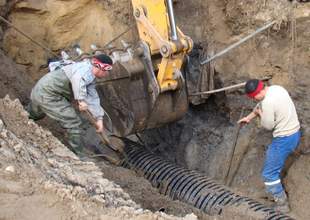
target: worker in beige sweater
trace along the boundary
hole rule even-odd
[[[266,188],[267,192],[272,194],[276,203],[273,207],[279,211],[286,212],[290,211],[286,193],[285,192],[281,183],[280,175],[288,156],[295,150],[299,143],[300,137],[300,125],[294,104],[287,91],[282,87],[277,85],[265,86],[262,81],[255,79],[247,80],[245,87],[245,91],[248,97],[259,102],[251,113],[237,122],[240,123],[249,123],[253,118],[258,117],[260,118],[261,125],[268,130],[272,130],[273,134],[272,142],[268,147],[264,164],[262,175]]]

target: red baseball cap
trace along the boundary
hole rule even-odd
[[[255,80],[251,80],[247,81],[246,86],[246,93],[248,97],[253,98],[264,88],[264,83],[260,80],[253,79]]]
[[[104,71],[107,71],[112,70],[113,61],[112,60],[108,55],[103,54],[99,54],[99,55],[94,56],[92,60],[93,65],[94,65],[98,68]]]
[[[112,70],[112,65],[111,65],[107,63],[103,63],[98,60],[99,59],[93,58],[93,62],[92,60],[93,65],[94,65],[98,68],[104,71],[107,71]]]

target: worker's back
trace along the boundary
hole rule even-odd
[[[268,87],[266,95],[261,104],[262,106],[262,125],[268,129],[273,129],[273,137],[283,136],[287,136],[297,132],[300,126],[294,103],[286,90],[283,87],[276,85]]]

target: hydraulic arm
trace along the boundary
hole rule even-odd
[[[186,36],[176,27],[173,9],[172,0],[132,0],[134,11],[134,15],[136,19],[140,38],[143,41],[147,43],[150,48],[151,56],[161,53],[162,58],[157,67],[158,71],[157,76],[157,80],[160,88],[160,92],[164,92],[170,90],[174,90],[181,87],[183,82],[179,80],[182,76],[180,72],[185,54],[189,52],[192,49],[193,45],[192,39]]]

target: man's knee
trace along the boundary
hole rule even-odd
[[[262,171],[261,174],[261,176],[264,182],[270,182],[276,180],[280,178],[280,172],[281,168],[276,169],[274,164],[271,162],[266,161]]]
[[[82,131],[83,132],[81,128],[78,126],[77,127],[69,128],[66,129],[68,133],[68,134],[73,135],[82,135]]]
[[[70,133],[74,133],[79,132],[80,134],[82,130],[81,128],[82,122],[79,116],[77,114],[75,117],[71,117],[69,118],[65,117],[61,119],[60,120],[60,125]]]
[[[59,122],[62,128],[68,130],[72,129],[76,129],[80,127],[82,123],[80,118],[77,114],[75,110],[71,105],[71,104],[66,101],[63,101],[65,100],[53,103],[49,103],[47,104],[42,106],[42,107],[47,115],[48,116],[53,119]]]
[[[39,106],[35,104],[31,101],[30,102],[25,108],[25,109],[28,113],[29,115],[29,119],[36,120],[34,121],[42,119],[46,116],[44,112],[41,111]]]

